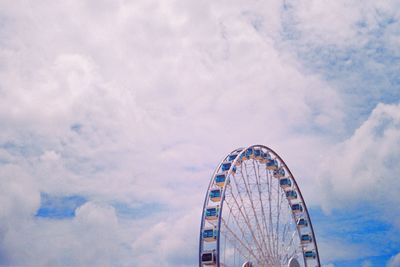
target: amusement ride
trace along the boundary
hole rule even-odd
[[[199,249],[199,267],[207,267],[212,266],[223,267],[320,267],[320,262],[316,240],[312,224],[304,198],[294,177],[286,164],[280,156],[271,149],[263,145],[253,145],[246,148],[237,149],[225,156],[213,173],[206,194],[201,219]]]

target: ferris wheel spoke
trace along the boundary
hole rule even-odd
[[[231,206],[227,203],[227,206],[230,211],[230,215],[231,214],[234,221],[237,227],[241,233],[242,235],[242,241],[243,239],[246,243],[248,241],[247,239],[247,235],[241,226],[241,223],[239,222],[237,217],[235,216],[234,215],[233,211]],[[225,224],[225,221],[224,222]]]
[[[252,248],[245,244],[228,225],[228,224],[225,223],[224,219],[222,219],[224,226],[227,230],[242,247],[247,250],[248,253],[254,257],[254,259],[260,263],[261,261],[259,257],[260,256],[255,255]],[[241,256],[245,256],[244,254]]]
[[[261,179],[259,173],[260,173],[259,169],[259,165],[257,163],[257,172],[256,170],[255,163],[253,160],[253,165],[254,171],[258,173],[258,175],[256,175],[256,180],[258,195],[261,207],[261,211],[263,227],[265,234],[265,235],[269,241],[270,238],[267,227],[267,221],[264,208],[264,204],[262,199],[261,188],[260,183],[261,185]],[[266,243],[267,248],[269,252],[269,254],[272,254],[272,251],[271,246],[269,242],[265,242],[265,240],[264,239],[264,243]]]
[[[253,239],[261,253],[265,257],[267,257],[267,255],[265,255],[263,250],[258,240],[255,235],[255,232],[252,226],[249,218],[245,208],[245,204],[239,190],[237,190],[238,196],[242,204],[241,206],[240,206],[238,201],[233,193],[231,186],[230,188],[231,196],[234,201],[234,202],[238,208],[238,210],[245,222],[245,224],[248,228]],[[236,180],[235,181],[234,179],[236,188],[238,188],[238,186]]]
[[[266,242],[264,237],[263,239],[264,233],[260,224],[257,212],[256,211],[255,206],[253,200],[253,196],[250,190],[250,181],[249,174],[247,169],[247,165],[245,165],[245,169],[246,179],[244,175],[242,175],[242,179],[244,183],[246,191],[248,198],[249,198],[253,213],[256,224],[257,229],[260,236],[260,241],[261,239],[262,243],[267,255],[270,256],[272,255],[268,248],[267,247]],[[257,173],[254,173],[255,177],[254,177],[256,181],[258,180],[257,175]]]
[[[275,250],[274,242],[273,241],[275,238],[273,223],[272,212],[272,177],[267,169],[266,170],[267,189],[268,204],[269,220],[269,225],[268,229],[271,237],[269,240],[269,242],[271,246],[273,251]]]
[[[276,230],[277,236],[276,240],[276,244],[277,252],[276,250],[277,256],[279,253],[279,239],[280,241],[279,234],[279,230],[280,222],[281,210],[282,202],[284,198],[281,194],[280,190],[278,188],[277,197],[278,195],[277,206],[277,217]]]

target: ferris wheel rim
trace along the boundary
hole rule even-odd
[[[301,201],[299,202],[304,209],[303,212],[309,224],[309,228],[312,236],[313,244],[316,256],[314,258],[317,262],[318,266],[320,266],[320,262],[318,248],[312,223],[308,210],[299,186],[293,174],[284,160],[272,149],[264,145],[256,144],[233,150],[224,157],[214,170],[213,174],[208,186],[203,206],[200,229],[199,252],[199,266],[203,266],[202,263],[201,257],[203,246],[202,234],[204,229],[205,222],[205,218],[204,214],[210,199],[209,198],[209,193],[213,184],[213,180],[223,164],[227,160],[229,156],[236,152],[237,153],[236,158],[232,161],[229,169],[226,173],[225,183],[228,184],[232,176],[232,172],[235,167],[237,162],[246,151],[256,148],[265,149],[269,153],[271,153],[284,167],[287,171],[291,180],[294,182],[294,188],[297,192]],[[227,186],[223,186],[218,214],[217,233],[216,246],[216,266],[220,267],[220,252],[221,228],[223,205],[224,207]],[[306,260],[304,253],[304,249],[302,249],[303,258],[305,266],[308,266]],[[300,239],[300,231],[297,225],[296,227],[296,231]],[[292,210],[292,218],[296,223],[296,218]],[[286,197],[286,199],[290,205],[291,201]]]

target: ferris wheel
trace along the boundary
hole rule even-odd
[[[212,266],[227,267],[320,267],[320,263],[317,245],[310,217],[299,187],[294,177],[281,157],[271,149],[262,145],[253,145],[249,147],[237,149],[228,154],[217,167],[211,179],[206,193],[201,220],[199,248],[199,267],[205,267]]]

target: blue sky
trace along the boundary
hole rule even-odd
[[[308,0],[230,1],[165,1],[139,0],[131,2],[102,0],[98,1],[39,2],[1,1],[0,9],[0,266],[140,266],[196,266],[198,228],[205,191],[214,168],[224,155],[235,148],[259,143],[269,146],[282,156],[296,177],[311,211],[324,266],[381,266],[400,267],[400,202],[399,193],[400,127],[400,11],[397,1],[312,1]]]

